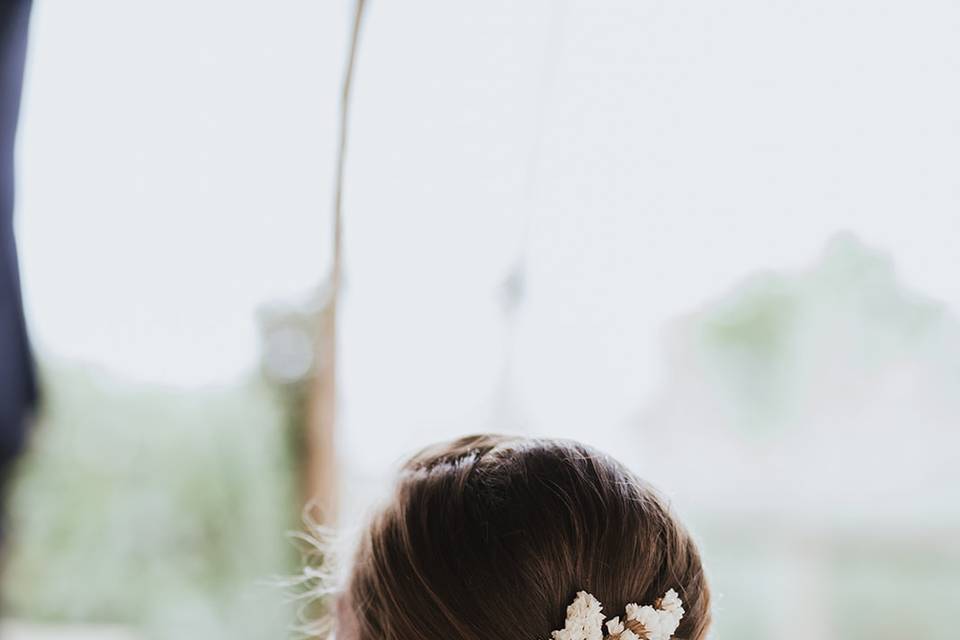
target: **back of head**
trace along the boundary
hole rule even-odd
[[[575,442],[480,435],[429,448],[408,461],[402,472],[394,498],[375,518],[361,540],[346,595],[351,640],[486,640],[493,638],[548,640],[552,630],[563,628],[565,609],[580,589],[599,598],[608,616],[621,615],[627,603],[653,603],[669,589],[678,591],[686,612],[673,638],[702,640],[710,624],[709,592],[697,549],[689,536],[656,493],[612,458]]]

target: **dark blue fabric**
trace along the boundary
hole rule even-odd
[[[22,449],[26,427],[26,419],[37,400],[37,389],[34,369],[25,327],[13,222],[14,194],[14,150],[20,103],[31,1],[27,0],[0,0],[0,476],[6,473],[9,464]]]

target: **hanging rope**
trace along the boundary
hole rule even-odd
[[[362,21],[366,2],[362,0],[356,0],[352,29],[343,77],[340,101],[339,129],[334,194],[333,218],[334,226],[332,260],[327,301],[321,316],[316,351],[318,367],[313,387],[307,401],[307,446],[306,493],[308,509],[319,523],[329,523],[336,519],[337,507],[337,459],[334,450],[337,412],[337,360],[336,356],[338,309],[342,277],[343,195],[352,83]]]
[[[514,367],[517,320],[527,289],[529,240],[534,212],[535,190],[539,172],[544,125],[547,109],[553,94],[558,62],[561,55],[568,0],[555,0],[551,5],[552,10],[548,24],[546,43],[531,128],[533,132],[532,141],[524,166],[520,210],[522,222],[517,254],[500,286],[500,299],[503,316],[504,333],[501,366],[491,419],[492,428],[518,430],[525,424],[519,400],[515,394]]]
[[[356,0],[353,25],[343,79],[340,109],[339,134],[335,186],[334,215],[334,240],[333,263],[331,277],[335,295],[339,291],[342,267],[342,231],[343,227],[342,202],[350,109],[350,102],[354,67],[358,47],[360,31],[366,2],[362,0]]]

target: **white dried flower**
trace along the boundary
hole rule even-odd
[[[606,623],[608,640],[640,640],[640,638],[631,630],[625,627],[625,625],[621,622],[619,617],[615,617]]]
[[[614,617],[606,623],[607,631],[607,636],[618,636],[624,632],[625,628],[623,624],[618,617]]]
[[[678,627],[685,612],[681,600],[675,590],[670,589],[658,602],[656,607],[648,605],[640,606],[634,603],[626,605],[625,621],[635,622],[642,628],[643,634],[639,635],[625,625],[619,617],[615,617],[606,623],[608,640],[670,640]],[[567,609],[564,629],[552,632],[552,640],[603,640],[604,617],[602,613],[602,606],[596,598],[587,592],[580,591],[573,602]]]
[[[685,612],[678,594],[671,588],[660,601],[658,608],[649,605],[639,606],[633,603],[626,606],[626,619],[632,621],[636,621],[641,624],[646,632],[646,640],[669,640],[677,629]]]
[[[567,608],[565,625],[564,629],[552,632],[552,640],[603,640],[603,620],[602,607],[599,601],[592,595],[584,591],[580,591],[571,605]]]
[[[669,589],[662,599],[658,608],[662,610],[675,614],[678,620],[684,615],[685,611],[683,608],[681,599],[674,589]]]

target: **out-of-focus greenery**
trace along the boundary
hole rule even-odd
[[[755,275],[699,315],[695,343],[705,371],[710,370],[710,383],[733,393],[741,413],[740,418],[744,426],[774,427],[793,419],[807,407],[818,407],[808,392],[822,381],[819,368],[871,377],[886,371],[893,364],[907,359],[922,360],[926,369],[955,367],[960,355],[954,336],[960,333],[956,322],[943,305],[913,291],[897,277],[891,257],[864,245],[853,234],[840,234],[831,241],[814,269],[800,272],[770,272]]]
[[[29,452],[21,462],[10,503],[11,537],[3,588],[7,615],[53,621],[122,622],[140,628],[146,638],[277,638],[290,626],[290,609],[275,579],[295,572],[296,554],[285,533],[298,525],[284,412],[270,389],[256,378],[217,390],[179,390],[124,385],[86,369],[53,365],[45,367],[45,407],[34,432]]]
[[[644,416],[644,438],[657,443],[656,456],[645,458],[643,469],[654,469],[684,498],[696,531],[701,536],[716,598],[716,637],[741,639],[948,640],[956,637],[953,602],[960,602],[960,475],[956,461],[960,407],[960,320],[947,305],[930,298],[899,277],[891,257],[846,234],[833,238],[818,261],[806,269],[756,274],[675,324],[662,391]]]

